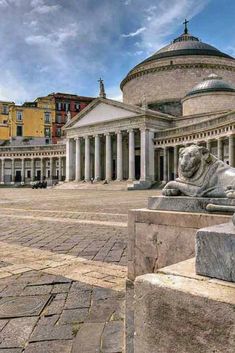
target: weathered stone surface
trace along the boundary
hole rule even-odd
[[[195,249],[195,239],[196,231],[201,228],[216,224],[224,223],[230,220],[232,216],[210,214],[177,212],[171,211],[156,211],[143,209],[141,210],[133,210],[128,213],[130,217],[128,227],[129,227],[128,256],[128,278],[132,280],[137,276],[147,273],[151,273],[155,272],[160,268],[193,257]]]
[[[136,334],[134,339],[135,353],[164,353],[168,352],[181,353],[233,353],[235,350],[235,314],[234,310],[235,300],[235,286],[230,283],[212,280],[206,277],[195,277],[195,274],[190,275],[189,271],[188,262],[186,271],[182,271],[185,263],[181,263],[181,270],[179,265],[174,272],[174,265],[170,266],[165,273],[164,268],[159,271],[162,273],[144,275],[137,278],[135,282],[135,330]]]
[[[87,323],[82,326],[77,335],[73,343],[72,352],[73,353],[81,353],[81,346],[82,348],[82,353],[100,353],[101,338],[104,328],[104,323]]]
[[[48,341],[42,342],[30,343],[27,347],[25,351],[25,353],[70,353],[71,351],[72,341],[65,340],[67,341]]]
[[[125,312],[125,351],[128,353],[134,353],[134,342],[133,344],[134,336],[134,282],[128,279],[126,281],[126,300],[125,305],[126,303]]]
[[[123,343],[124,335],[123,324],[124,323],[120,322],[111,321],[106,324],[104,330],[102,338],[101,351],[104,353],[118,353],[122,352]]]
[[[68,340],[73,339],[73,335],[72,328],[70,325],[58,325],[54,326],[48,325],[41,325],[36,327],[31,337],[30,338],[30,342],[46,341],[55,340]]]
[[[21,318],[11,319],[8,323],[0,333],[0,348],[13,348],[24,347],[30,336],[37,322],[38,318],[31,317],[27,317],[25,318]]]
[[[223,280],[235,282],[235,226],[231,223],[226,223],[202,229],[199,230],[196,235],[196,274],[217,278]]]
[[[39,315],[47,303],[50,298],[50,296],[36,296],[32,297],[17,297],[3,298],[0,302],[0,318],[12,318],[28,316],[32,316]]]
[[[179,197],[156,196],[148,198],[148,209],[155,210],[175,211],[184,212],[188,212],[207,213],[206,206],[209,204],[213,204],[229,206],[235,206],[235,199],[223,198],[197,197],[177,196]]]

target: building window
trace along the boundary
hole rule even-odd
[[[8,114],[9,112],[9,107],[7,105],[3,105],[2,110],[2,114]]]
[[[56,135],[57,137],[61,137],[61,128],[57,128],[56,131]]]
[[[31,171],[29,170],[27,170],[27,178],[31,178]]]
[[[60,115],[56,115],[56,122],[60,124],[62,123],[62,116]]]
[[[49,112],[45,112],[44,115],[44,120],[45,124],[49,124],[51,120],[51,113]]]
[[[45,143],[48,144],[50,143],[50,140],[49,139],[45,139]]]
[[[45,133],[45,137],[50,137],[51,135],[51,133],[50,128],[45,128],[44,133]]]
[[[78,111],[80,110],[80,103],[76,103],[75,106],[75,110]]]
[[[23,136],[23,130],[22,126],[17,126],[17,131],[16,132],[17,136]]]
[[[62,103],[61,102],[57,102],[56,105],[56,109],[60,111],[61,109],[62,111]]]
[[[17,111],[16,113],[17,121],[22,121],[23,119],[23,112],[21,111]]]

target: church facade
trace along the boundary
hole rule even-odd
[[[206,146],[218,158],[235,167],[235,59],[210,45],[202,42],[196,37],[188,33],[187,24],[184,33],[131,70],[122,81],[123,103],[106,98],[103,82],[100,80],[100,95],[68,121],[64,127],[66,137],[64,143],[57,145],[15,147],[13,146],[0,147],[0,183],[5,184],[18,182],[29,183],[35,180],[64,181],[77,183],[93,181],[97,182],[126,181],[129,187],[134,189],[151,187],[155,182],[165,183],[177,177],[178,152],[180,147],[195,143]]]
[[[147,188],[157,181],[165,182],[174,179],[177,175],[178,151],[180,147],[194,143],[206,146],[216,156],[232,166],[235,166],[235,62],[234,58],[203,42],[188,33],[186,26],[184,33],[167,46],[163,48],[130,71],[120,85],[123,92],[123,103],[114,101],[106,98],[103,86],[101,86],[100,97],[95,100],[65,125],[66,139],[66,180],[79,182],[83,180],[88,181],[92,179],[96,181],[126,180],[132,182],[132,188]]]

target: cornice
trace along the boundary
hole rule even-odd
[[[123,90],[124,85],[128,82],[135,78],[143,76],[147,74],[152,73],[163,71],[171,71],[177,69],[181,69],[202,68],[219,69],[223,69],[229,71],[235,71],[235,66],[228,65],[224,64],[196,63],[183,63],[185,64],[181,64],[163,65],[158,67],[146,68],[143,67],[143,69],[132,73],[127,75],[123,80],[120,85],[121,90]]]

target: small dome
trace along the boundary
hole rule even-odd
[[[201,93],[214,92],[220,91],[225,92],[235,92],[235,87],[230,84],[222,79],[222,78],[215,74],[211,74],[207,77],[201,82],[195,86],[193,88],[190,92],[186,94],[186,97],[189,96]]]

